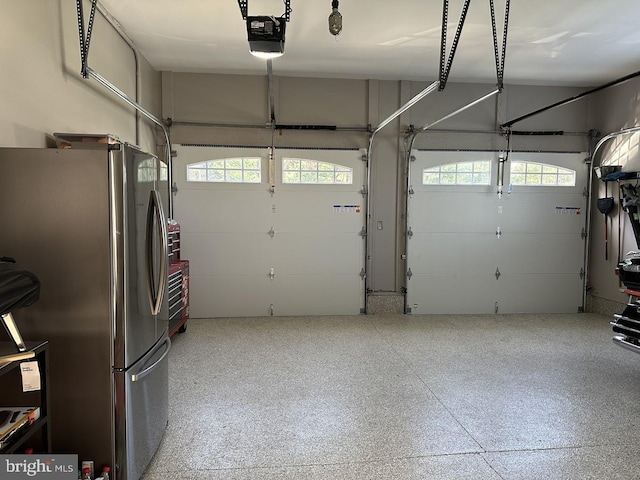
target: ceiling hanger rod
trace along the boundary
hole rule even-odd
[[[595,88],[586,91],[574,96],[527,114],[505,123],[500,126],[503,128],[509,128],[514,124],[526,119],[554,108],[566,105],[587,96],[610,87],[620,84],[637,77],[640,76],[640,71],[628,75]]]
[[[494,95],[498,94],[500,91],[499,87],[466,105],[435,121],[420,128],[418,132],[423,132],[440,123],[460,113]]]
[[[439,78],[439,90],[444,91],[451,69],[456,51],[462,31],[471,0],[465,0],[452,44],[451,50],[447,59],[445,61],[446,53],[447,25],[448,23],[448,0],[443,0],[443,11],[441,33],[441,48]]]
[[[423,90],[416,95],[405,104],[383,121],[379,125],[372,134],[372,138],[383,128],[407,110],[438,88],[440,81],[435,81]]]
[[[445,116],[429,124],[427,124],[420,128],[411,132],[411,137],[409,141],[409,147],[408,151],[410,152],[413,148],[416,139],[419,134],[427,132],[431,127],[464,111],[480,103],[486,99],[501,92],[499,88],[495,88],[495,89],[479,98],[469,103]]]
[[[507,42],[508,26],[510,5],[510,0],[506,0],[503,30],[503,36],[501,57],[499,54],[498,37],[497,32],[494,1],[490,0],[490,10],[491,16],[493,37],[495,60],[496,65],[497,83],[499,89],[501,92],[503,88],[504,70]]]

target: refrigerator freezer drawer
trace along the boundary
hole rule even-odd
[[[116,372],[116,385],[122,385],[125,389],[126,418],[117,418],[115,424],[121,428],[116,434],[117,480],[138,480],[144,472],[154,455],[163,437],[168,421],[168,355],[171,345],[170,339],[165,336],[151,352],[124,372]]]

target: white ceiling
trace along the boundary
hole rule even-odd
[[[285,55],[272,61],[274,75],[393,80],[433,81],[438,79],[443,5],[440,0],[340,0],[340,11],[343,16],[343,32],[335,38],[328,31],[328,16],[331,11],[331,0],[291,0],[291,17],[286,29]],[[511,4],[504,78],[504,83],[587,86],[596,86],[640,70],[640,2],[636,0],[512,0]],[[266,74],[265,62],[249,54],[245,26],[237,0],[99,0],[120,24],[154,68],[161,71],[179,71],[254,74]],[[476,0],[471,3],[448,81],[474,81],[496,83],[496,73],[489,0]],[[248,15],[283,15],[283,0],[248,0]],[[449,0],[448,53],[460,16],[464,0]],[[501,46],[506,0],[495,0],[496,22]]]

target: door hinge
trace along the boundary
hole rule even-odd
[[[415,193],[415,192],[412,186],[410,186],[408,192],[409,197],[413,196]]]
[[[365,227],[363,226],[359,234],[362,238],[366,238],[367,236],[367,231]]]
[[[176,182],[174,182],[171,188],[171,191],[175,196],[179,190]]]
[[[407,233],[407,236],[410,240],[413,236],[412,228],[410,226]]]
[[[360,193],[364,198],[368,193],[367,187],[364,185],[363,185],[361,190]]]
[[[585,240],[587,237],[587,233],[584,227],[583,226],[581,233],[581,239]]]

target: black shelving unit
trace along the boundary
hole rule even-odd
[[[35,357],[24,360],[16,360],[8,362],[2,362],[2,357],[9,358],[20,353],[13,342],[0,342],[0,406],[40,406],[40,417],[5,448],[0,450],[0,454],[21,453],[19,449],[29,446],[28,441],[38,440],[38,448],[35,453],[51,453],[51,437],[49,425],[50,421],[49,402],[49,380],[48,357],[49,353],[47,340],[38,342],[24,342],[28,352],[32,352]],[[22,392],[19,366],[24,361],[37,361],[39,366],[41,381],[41,390],[34,392]],[[41,434],[40,439],[36,438],[37,434]]]

